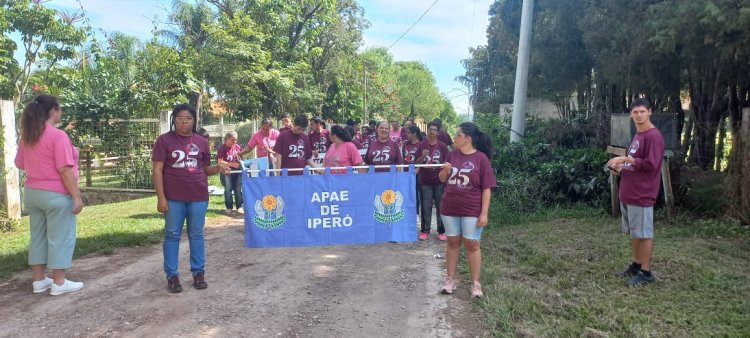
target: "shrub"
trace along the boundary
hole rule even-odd
[[[475,121],[479,127],[489,135],[496,149],[493,160],[499,187],[494,193],[500,207],[505,213],[532,212],[545,207],[572,204],[581,204],[605,208],[609,201],[608,174],[602,169],[609,156],[604,149],[598,145],[602,143],[595,135],[595,128],[589,125],[595,123],[579,116],[567,123],[555,120],[542,120],[532,117],[527,120],[523,140],[510,144],[510,115],[480,114]]]

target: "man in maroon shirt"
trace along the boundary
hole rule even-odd
[[[274,157],[274,168],[305,168],[306,164],[312,167],[317,167],[312,159],[312,146],[307,136],[303,133],[308,124],[307,116],[301,115],[295,117],[292,128],[284,131],[279,136],[274,146],[273,151],[278,155]],[[302,171],[290,171],[287,175],[302,175]]]
[[[654,282],[655,278],[651,272],[651,261],[653,249],[653,206],[659,191],[662,160],[664,153],[664,142],[661,134],[649,119],[652,113],[649,101],[643,98],[637,98],[630,104],[630,115],[636,126],[637,132],[632,141],[626,156],[612,158],[607,165],[613,173],[621,176],[619,196],[621,203],[622,218],[621,225],[623,232],[630,234],[633,254],[633,262],[626,270],[619,274],[623,277],[631,277],[625,284],[629,286],[638,286]]]
[[[447,146],[449,150],[453,150],[453,140],[452,140],[450,135],[445,131],[442,125],[442,121],[440,118],[436,118],[432,121],[439,127],[440,130],[437,138]]]
[[[320,153],[326,153],[331,144],[328,130],[323,128],[324,124],[324,120],[320,117],[316,117],[312,119],[310,126],[311,131],[308,134],[308,138],[312,145],[312,149]]]

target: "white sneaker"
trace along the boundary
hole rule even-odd
[[[244,210],[243,207],[241,207],[236,210],[238,214],[244,214]]]
[[[81,282],[76,282],[65,279],[63,285],[57,285],[56,283],[52,283],[50,295],[54,296],[77,291],[83,288],[84,284]]]
[[[483,297],[483,293],[481,289],[481,285],[478,281],[474,281],[472,286],[471,293],[472,297],[476,298],[480,298]]]
[[[42,293],[50,289],[53,283],[53,279],[50,278],[45,276],[45,279],[37,281],[33,281],[32,286],[33,284],[33,293]]]

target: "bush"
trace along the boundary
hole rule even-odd
[[[579,117],[567,123],[556,120],[541,120],[533,117],[527,120],[523,139],[519,142],[510,144],[510,116],[501,116],[494,114],[479,114],[476,120],[479,127],[489,135],[496,149],[492,162],[497,171],[498,188],[494,193],[503,213],[533,212],[543,208],[561,205],[580,204],[604,208],[609,204],[609,195],[608,174],[602,169],[608,158],[605,148],[597,146],[602,142],[594,135],[595,128],[590,125],[596,123]]]
[[[722,173],[710,170],[703,170],[697,167],[683,166],[681,176],[683,179],[678,188],[679,196],[681,196],[680,205],[687,211],[696,216],[718,217],[725,214],[729,206],[726,196],[729,196],[727,180],[726,176]]]

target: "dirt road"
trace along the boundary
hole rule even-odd
[[[443,256],[443,245],[432,235],[429,241],[410,244],[390,244],[303,248],[253,249],[243,248],[243,221],[236,219],[213,222],[206,227],[208,289],[198,290],[191,287],[186,238],[181,242],[180,268],[184,290],[181,294],[168,294],[162,268],[161,245],[120,249],[111,255],[84,257],[75,261],[68,277],[87,283],[82,291],[65,295],[32,294],[30,271],[23,272],[7,283],[0,285],[0,337],[32,337],[43,336],[88,337],[92,336],[137,337],[168,336],[192,337],[205,336],[228,337],[473,337],[485,335],[470,308],[467,282],[460,284],[456,294],[448,296],[438,294],[443,273],[444,260],[433,256],[437,253]]]

